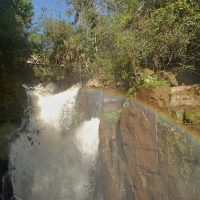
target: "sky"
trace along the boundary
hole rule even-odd
[[[67,17],[65,16],[65,12],[67,8],[64,2],[62,2],[59,6],[57,2],[59,0],[32,0],[32,1],[34,8],[35,15],[34,17],[34,21],[37,21],[37,19],[42,12],[42,9],[41,8],[45,6],[46,7],[51,9],[51,13],[55,14],[53,15],[55,16],[59,14],[60,12],[63,20],[64,19],[67,20]]]

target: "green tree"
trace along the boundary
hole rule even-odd
[[[123,81],[126,90],[136,84],[141,84],[139,76],[145,68],[150,68],[157,72],[161,70],[170,70],[174,69],[185,70],[198,69],[199,63],[199,5],[197,0],[150,0],[146,1],[136,0],[104,0],[100,1],[96,0],[91,1],[87,0],[82,1],[78,0],[64,0],[69,7],[68,14],[75,14],[74,25],[63,25],[64,29],[58,29],[58,25],[62,22],[58,20],[54,22],[49,19],[44,24],[47,22],[52,25],[45,25],[44,38],[51,38],[49,43],[51,47],[49,52],[49,63],[44,72],[52,76],[61,70],[63,75],[65,70],[69,70],[74,74],[78,75],[82,80],[86,80],[92,77],[98,77],[102,82],[107,83],[110,79],[114,79],[121,87]],[[55,31],[52,26],[57,27]]]
[[[31,20],[33,15],[33,8],[32,4],[30,0],[18,0],[14,1],[10,0],[0,0],[0,92],[1,96],[0,101],[0,123],[7,121],[8,122],[12,119],[16,118],[22,112],[20,98],[22,90],[22,82],[24,82],[27,76],[29,69],[26,63],[26,59],[29,57],[30,51],[29,44],[27,38],[27,28],[29,28],[31,24]]]
[[[148,56],[152,61],[155,66],[162,69],[176,66],[179,66],[183,68],[188,65],[196,67],[199,59],[198,52],[199,54],[199,29],[200,25],[199,20],[199,5],[193,1],[184,1],[177,1],[173,3],[169,3],[166,7],[155,10],[148,19],[144,18],[139,27],[141,38],[145,38],[145,44],[149,47],[147,52]]]

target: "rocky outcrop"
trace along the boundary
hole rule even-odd
[[[171,95],[170,106],[171,108],[178,107],[184,107],[188,106],[192,107],[196,106],[200,106],[200,97],[199,99],[200,93],[200,85],[186,85],[188,86],[184,86],[172,87],[171,90]]]
[[[174,121],[177,123],[185,123],[192,130],[199,134],[200,130],[200,85],[196,84],[197,85],[189,85],[185,86],[173,87],[171,89],[171,97],[169,105],[170,110],[173,116]]]
[[[180,200],[198,200],[200,196],[200,192],[199,188],[200,182],[200,145],[189,134],[185,132],[178,126],[144,106],[139,105],[133,101],[129,101],[126,107],[123,107],[125,100],[111,96],[109,98],[104,96],[104,103],[103,112],[101,117],[100,130],[100,155],[102,171],[103,188],[104,198],[110,200]],[[120,117],[116,118],[114,113],[118,113]],[[105,117],[110,116],[109,120]]]
[[[90,119],[93,117],[100,117],[100,135],[99,158],[95,180],[96,188],[94,196],[101,195],[103,200],[199,200],[200,194],[200,144],[188,133],[174,123],[150,109],[133,101],[125,99],[115,95],[109,95],[104,92],[98,92],[91,90],[80,90],[73,118],[73,125],[75,128],[77,124],[86,119]],[[137,97],[142,100],[158,108],[166,110],[169,113],[175,113],[178,123],[187,123],[197,121],[197,117],[189,114],[191,108],[199,109],[199,86],[184,86],[170,88],[166,86],[158,87],[152,89],[144,86],[140,91]],[[5,173],[7,169],[4,166],[5,170],[1,170],[1,174]],[[186,101],[191,100],[190,104],[184,105]]]
[[[159,81],[160,80],[164,80],[168,82],[171,86],[178,86],[178,82],[174,74],[170,71],[160,71],[158,74]]]
[[[195,84],[197,85],[190,85],[173,87],[163,86],[150,87],[148,86],[140,86],[137,95],[137,99],[142,102],[144,102],[150,105],[158,110],[167,112],[168,116],[169,114],[177,124],[182,124],[182,123],[186,124],[194,131],[198,134],[200,130],[200,84]]]
[[[159,86],[151,87],[143,85],[139,87],[137,95],[137,99],[139,99],[141,101],[151,105],[154,107],[159,108],[163,110],[167,109],[169,106],[170,101],[171,89],[169,86]]]

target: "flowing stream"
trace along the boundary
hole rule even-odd
[[[39,85],[32,90],[26,88],[29,101],[29,107],[27,110],[29,118],[26,130],[21,133],[19,138],[11,145],[9,170],[12,180],[14,193],[26,200],[64,200],[101,199],[94,196],[95,185],[94,183],[97,159],[98,155],[99,137],[99,118],[93,118],[89,121],[85,121],[75,127],[73,126],[75,118],[77,117],[76,106],[76,98],[80,88],[79,85],[74,86],[66,91],[56,94],[53,93],[53,88],[44,88]],[[19,197],[15,199],[21,199]]]

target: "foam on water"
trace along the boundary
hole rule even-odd
[[[57,94],[52,94],[41,87],[37,87],[35,91],[28,91],[28,94],[35,108],[29,122],[29,129],[33,130],[28,133],[22,133],[19,139],[18,138],[11,147],[10,158],[10,171],[12,175],[14,191],[14,193],[22,197],[27,200],[64,200],[68,199],[73,200],[92,199],[93,187],[93,179],[98,152],[99,138],[99,119],[95,118],[80,124],[76,130],[71,131],[72,116],[75,108],[76,97],[80,87],[77,86],[64,92]],[[41,128],[41,133],[38,135],[33,131]],[[28,136],[32,137],[33,142],[32,146],[28,140]]]

